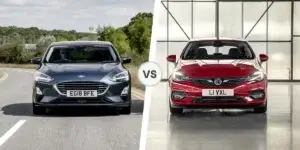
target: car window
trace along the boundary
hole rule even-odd
[[[69,46],[65,47],[59,46],[55,46],[50,48],[45,58],[45,62],[52,63],[88,63],[109,62],[113,62],[118,61],[118,59],[117,55],[111,46],[107,46]]]
[[[187,48],[183,53],[182,58],[184,60],[192,60],[211,59],[254,59],[254,54],[251,48],[246,42],[242,41],[194,41],[189,43],[190,44]]]

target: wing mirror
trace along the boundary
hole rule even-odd
[[[32,64],[40,64],[41,62],[41,57],[34,57],[36,58],[32,58],[31,61]]]
[[[122,58],[122,62],[123,64],[127,64],[131,62],[132,59],[129,57],[127,56]]]
[[[167,58],[168,63],[169,62],[171,62],[175,63],[176,61],[176,55],[169,55]]]
[[[259,57],[260,61],[263,62],[267,61],[269,58],[266,54],[260,54]]]

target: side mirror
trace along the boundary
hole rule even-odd
[[[176,61],[176,55],[169,55],[167,58],[168,63],[169,62],[171,62],[175,63]]]
[[[260,54],[259,57],[261,62],[263,62],[267,61],[269,57],[265,54]]]
[[[131,58],[126,56],[127,57],[123,57],[122,59],[122,63],[125,64],[130,63],[132,59]]]
[[[31,61],[32,64],[40,64],[41,62],[41,57],[34,57],[36,58],[32,58]]]

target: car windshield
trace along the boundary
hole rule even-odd
[[[189,43],[183,53],[182,58],[184,60],[212,60],[219,59],[217,60],[224,59],[254,59],[254,54],[251,48],[246,42],[242,41],[229,41],[222,40],[218,41],[214,40],[216,41],[194,41]]]
[[[118,61],[118,59],[117,55],[114,50],[111,46],[54,46],[49,49],[49,50],[45,58],[45,62],[50,63],[95,63],[110,62],[114,62]]]

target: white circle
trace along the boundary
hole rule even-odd
[[[161,81],[162,77],[162,71],[160,67],[157,63],[153,62],[145,62],[147,63],[143,63],[139,68],[138,75],[138,79],[139,77],[140,82],[146,86],[152,86],[157,84]]]

